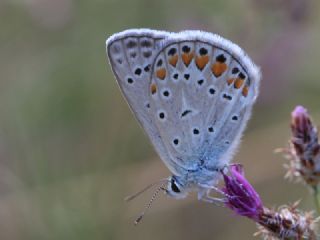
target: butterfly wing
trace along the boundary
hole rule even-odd
[[[168,167],[173,173],[178,174],[177,169],[174,162],[170,161],[167,151],[152,117],[150,117],[150,88],[151,68],[155,57],[163,46],[163,40],[168,38],[170,34],[166,32],[150,30],[148,29],[133,29],[121,32],[114,35],[109,38],[106,43],[107,47],[107,54],[118,83],[134,114],[146,132],[159,155],[160,155],[161,159],[165,159]]]
[[[162,141],[170,160],[183,167],[190,170],[195,170],[204,163],[207,167],[215,169],[228,163],[234,150],[238,146],[241,135],[251,114],[252,106],[257,96],[260,77],[259,69],[255,66],[249,58],[238,46],[219,36],[198,31],[185,31],[171,36],[166,41],[164,46],[158,53],[152,66],[151,79],[149,90],[151,95],[150,104],[153,120],[161,137]]]

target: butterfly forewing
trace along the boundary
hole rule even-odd
[[[240,137],[250,114],[252,105],[256,96],[256,86],[249,81],[258,81],[258,76],[256,72],[250,74],[252,79],[249,79],[248,73],[245,67],[253,67],[246,62],[240,62],[241,52],[237,47],[220,45],[220,39],[212,35],[207,36],[197,32],[188,32],[188,34],[181,33],[177,34],[176,39],[170,40],[158,54],[153,64],[151,80],[151,97],[150,104],[157,127],[172,161],[188,169],[197,169],[203,162],[207,167],[217,168],[222,166],[229,161],[232,150],[238,145]]]
[[[150,90],[150,85],[151,67],[157,54],[161,48],[161,42],[170,35],[165,32],[141,29],[143,30],[129,30],[114,35],[107,40],[107,53],[114,73],[117,79],[118,83],[134,114],[148,135],[155,148],[162,159],[169,159],[167,151],[161,139],[157,128],[150,116]],[[171,171],[175,172],[174,163],[168,165]]]

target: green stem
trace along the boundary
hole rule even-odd
[[[320,216],[320,191],[319,186],[316,186],[312,189],[314,189],[314,198],[317,211]]]

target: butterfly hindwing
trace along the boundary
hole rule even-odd
[[[214,168],[221,167],[229,161],[232,152],[238,144],[242,133],[250,115],[252,106],[256,98],[259,81],[259,71],[239,47],[218,36],[197,31],[190,31],[177,34],[168,40],[164,47],[158,54],[153,65],[150,86],[151,99],[150,104],[154,119],[166,149],[170,156],[172,161],[188,169],[197,169],[204,161],[206,166]]]

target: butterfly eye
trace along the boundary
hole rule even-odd
[[[232,120],[237,121],[238,120],[238,116],[234,115],[232,118]]]
[[[172,177],[171,182],[171,187],[172,191],[176,193],[180,193],[181,192],[179,188],[176,183],[176,182]]]

